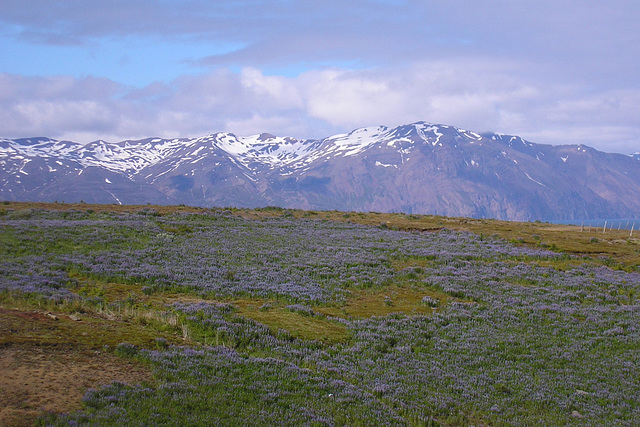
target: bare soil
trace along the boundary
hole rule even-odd
[[[46,411],[59,412],[69,412],[81,409],[81,399],[87,389],[117,381],[133,384],[152,380],[149,370],[144,367],[107,353],[89,350],[81,351],[71,348],[46,346],[42,347],[30,345],[0,347],[0,426],[21,426],[32,425],[36,417]]]
[[[81,398],[87,390],[116,381],[131,384],[152,381],[152,375],[148,367],[97,349],[93,346],[80,345],[55,333],[56,321],[44,312],[0,309],[0,391],[0,426],[28,426],[33,424],[38,416],[46,412],[66,413],[81,409]],[[54,344],[51,339],[43,339],[46,332],[54,332],[58,341]]]

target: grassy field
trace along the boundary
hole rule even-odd
[[[249,219],[276,218],[280,217],[295,218],[304,218],[342,222],[350,222],[365,225],[385,227],[398,231],[436,232],[444,228],[459,231],[467,231],[487,237],[498,237],[518,245],[547,248],[560,252],[583,257],[597,258],[596,262],[618,263],[634,267],[640,265],[640,231],[608,229],[604,233],[602,228],[567,225],[538,222],[518,222],[487,219],[456,218],[428,215],[411,215],[400,213],[393,213],[322,211],[308,211],[268,207],[255,209],[224,208],[212,210],[217,211],[222,210]],[[5,202],[0,209],[22,210],[37,209],[60,211],[69,210],[120,213],[135,213],[151,208],[160,215],[180,213],[204,213],[213,209],[184,206],[115,205],[101,205],[17,202]]]
[[[53,424],[206,425],[632,425],[640,422],[640,384],[637,379],[640,308],[640,237],[623,230],[582,229],[574,226],[399,214],[288,210],[273,207],[254,209],[24,203],[4,202],[0,207],[0,372],[16,377],[0,391],[0,423],[8,425]],[[98,365],[107,376],[96,374]]]

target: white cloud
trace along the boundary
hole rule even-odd
[[[276,107],[283,108],[303,108],[303,100],[296,86],[292,84],[291,80],[280,76],[265,76],[260,70],[253,68],[244,68],[240,75],[240,80],[243,87],[248,95],[262,100],[262,102],[268,104],[272,108]]]
[[[534,142],[554,144],[586,144],[602,150],[629,153],[639,150],[640,90],[596,90],[576,84],[548,83],[510,62],[468,61],[425,62],[402,68],[383,68],[359,70],[328,69],[308,72],[295,77],[271,76],[255,68],[246,68],[237,73],[222,68],[199,76],[183,77],[169,83],[157,83],[142,89],[127,88],[105,79],[43,78],[0,75],[0,137],[48,136],[86,141],[97,139],[121,140],[153,136],[170,137],[202,135],[219,131],[229,131],[241,135],[265,132],[302,138],[318,138],[364,126],[381,125],[392,126],[422,120],[453,125],[476,131],[494,131],[519,135]]]
[[[469,62],[445,61],[415,65],[401,70],[397,68],[372,71],[338,71],[310,72],[300,78],[303,85],[307,86],[308,113],[334,125],[349,128],[379,124],[398,124],[421,120],[450,124],[477,130],[493,130],[496,126],[508,129],[514,119],[524,120],[524,111],[529,105],[544,101],[541,90],[523,79],[515,77],[508,72],[509,64],[497,64],[484,61]]]
[[[381,76],[371,76],[361,72],[342,72],[334,70],[333,71],[313,72],[302,77],[297,83],[306,86],[304,90],[307,98],[307,110],[309,115],[326,121],[335,126],[352,127],[365,123],[372,124],[381,123],[394,119],[394,115],[401,112],[404,94],[393,89],[391,81]]]
[[[640,128],[640,83],[637,72],[640,55],[640,4],[633,0],[580,0],[527,2],[452,0],[446,2],[424,1],[338,0],[282,2],[255,0],[238,2],[117,0],[87,1],[5,0],[0,15],[0,49],[3,55],[0,73],[0,136],[42,135],[83,139],[122,139],[155,136],[193,136],[218,131],[230,131],[241,134],[262,131],[299,137],[320,137],[362,126],[400,124],[420,120],[451,124],[474,130],[513,133],[541,143],[584,143],[603,150],[638,151]],[[134,88],[114,82],[118,80],[141,86]]]

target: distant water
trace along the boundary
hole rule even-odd
[[[635,219],[626,218],[622,219],[609,219],[583,220],[554,220],[548,221],[549,223],[574,225],[604,229],[605,224],[606,222],[607,229],[630,229],[639,230],[640,224],[640,219]]]

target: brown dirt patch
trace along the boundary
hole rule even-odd
[[[59,412],[69,412],[81,409],[81,399],[87,389],[117,381],[132,384],[153,380],[147,367],[109,354],[94,350],[81,350],[66,346],[9,345],[0,347],[0,422],[1,426],[23,426],[32,425],[36,417],[46,411]]]
[[[131,384],[153,381],[150,369],[142,364],[105,352],[103,347],[108,344],[110,349],[124,338],[118,334],[119,329],[131,327],[123,322],[112,322],[85,316],[83,321],[73,321],[70,315],[62,313],[50,314],[45,311],[7,309],[0,307],[0,426],[25,426],[33,424],[37,416],[47,411],[59,413],[75,411],[81,408],[81,398],[87,390],[116,381]],[[127,331],[133,335],[139,330]],[[152,338],[144,337],[142,343]]]

